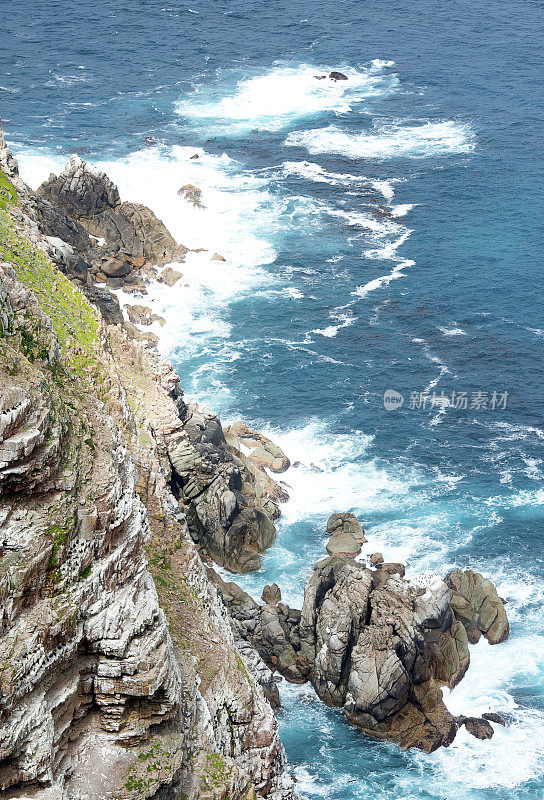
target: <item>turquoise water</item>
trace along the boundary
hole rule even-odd
[[[445,572],[449,567],[470,565],[490,575],[507,601],[512,635],[502,646],[474,646],[469,674],[446,700],[455,713],[510,710],[514,722],[484,743],[460,733],[452,747],[429,756],[370,741],[313,698],[307,687],[283,687],[282,736],[302,794],[309,798],[501,798],[541,799],[544,786],[544,635],[542,351],[544,340],[542,298],[542,4],[392,2],[263,4],[195,1],[188,4],[143,2],[132,8],[117,1],[76,7],[60,1],[33,3],[33,16],[20,4],[3,2],[10,24],[0,43],[0,114],[26,179],[35,186],[74,151],[102,166],[119,184],[123,198],[148,203],[186,246],[208,250],[190,253],[182,269],[188,285],[154,292],[167,320],[160,346],[177,364],[188,395],[204,401],[227,421],[240,418],[270,433],[299,465],[283,475],[292,499],[285,505],[276,543],[263,560],[263,570],[241,582],[258,597],[265,581],[277,580],[288,603],[300,604],[306,575],[324,550],[326,518],[334,511],[354,511],[363,520],[372,549],[407,563],[410,572]],[[466,393],[468,407],[417,407],[432,393],[451,399]],[[201,187],[205,209],[193,209],[176,191],[188,182]],[[402,408],[386,412],[382,397],[389,388],[404,394]],[[333,69],[347,73],[348,82],[315,80]],[[217,251],[227,262],[211,261]]]

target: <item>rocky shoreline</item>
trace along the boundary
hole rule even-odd
[[[260,557],[274,542],[281,503],[289,499],[285,487],[270,476],[288,470],[289,457],[267,437],[239,422],[223,429],[218,417],[199,403],[186,403],[175,371],[154,349],[158,339],[146,329],[161,318],[138,301],[122,310],[112,289],[143,296],[153,279],[173,286],[181,277],[185,250],[146,206],[121,201],[117,187],[103,174],[73,155],[61,175],[53,175],[34,192],[22,181],[0,128],[0,174],[7,187],[1,203],[0,308],[2,325],[0,579],[3,614],[0,632],[0,787],[7,796],[54,800],[82,798],[263,798],[290,800],[294,793],[272,708],[280,707],[275,672],[294,683],[310,682],[324,703],[341,707],[347,719],[374,738],[429,751],[450,744],[461,724],[478,738],[489,738],[499,718],[452,717],[443,702],[442,687],[455,687],[470,666],[468,644],[483,636],[496,645],[509,635],[504,604],[489,581],[471,570],[454,570],[444,577],[406,578],[404,565],[387,563],[376,553],[367,564],[360,551],[366,536],[358,520],[349,513],[333,513],[327,526],[329,556],[316,564],[308,580],[301,610],[282,604],[280,586],[265,587],[262,606],[234,583],[227,583],[212,569],[215,564],[239,574],[260,569]],[[181,188],[189,202],[202,202],[196,186]],[[98,767],[94,753],[101,747],[104,764]]]

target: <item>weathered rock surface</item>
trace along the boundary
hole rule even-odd
[[[0,790],[4,798],[30,796],[37,800],[110,800],[178,796],[194,800],[215,797],[289,799],[293,793],[273,713],[258,684],[259,676],[273,697],[274,683],[270,672],[245,644],[238,651],[225,609],[207,578],[188,531],[183,508],[168,489],[173,472],[166,442],[165,419],[180,428],[178,378],[169,364],[130,338],[120,326],[106,330],[96,311],[44,254],[50,247],[32,218],[16,212],[16,221],[0,210],[0,498]],[[100,204],[112,201],[111,195],[96,193]]]
[[[179,247],[162,222],[158,220],[150,209],[143,205],[135,203],[121,202],[118,189],[104,173],[89,165],[77,156],[73,155],[60,175],[52,175],[37,189],[37,195],[46,200],[53,206],[64,211],[69,218],[80,223],[89,234],[106,240],[104,255],[119,253],[135,258],[143,257],[154,263],[163,264],[183,257],[186,251]]]
[[[464,571],[457,569],[449,573],[446,577],[446,582],[452,591],[452,607],[457,617],[464,624],[470,642],[476,643],[482,634],[492,644],[497,644],[505,640],[509,633],[509,626],[504,605],[491,581],[485,578],[481,574],[469,569]]]
[[[184,275],[178,270],[176,270],[171,267],[167,267],[163,270],[162,270],[158,277],[158,281],[166,284],[171,287],[175,285]]]
[[[191,203],[196,207],[201,208],[203,207],[202,200],[202,191],[196,186],[192,184],[186,184],[179,189],[177,194],[186,200]]]
[[[146,280],[156,277],[153,265],[164,265],[173,261],[182,261],[187,249],[177,244],[162,222],[144,205],[121,201],[117,188],[106,175],[83,161],[77,156],[72,156],[60,176],[51,175],[34,193],[19,177],[17,162],[6,145],[4,135],[0,130],[0,165],[17,190],[20,207],[13,210],[13,214],[20,215],[22,210],[37,234],[45,235],[47,252],[64,274],[77,282],[86,293],[90,301],[98,306],[109,324],[122,322],[122,313],[108,288],[121,288],[130,293],[146,294]],[[171,267],[164,277],[173,282],[182,275]],[[107,283],[107,288],[97,289],[100,284]]]
[[[232,442],[234,446],[237,446],[240,450],[240,445],[250,450],[248,458],[252,463],[259,467],[265,467],[276,473],[281,473],[287,470],[290,466],[290,462],[288,458],[278,445],[274,444],[270,439],[263,435],[250,429],[243,422],[236,422],[226,429],[225,434]]]
[[[364,531],[362,526],[354,515],[350,513],[337,514],[331,515],[327,523],[327,534],[329,534],[330,538],[326,546],[327,552],[332,556],[348,556],[354,558],[361,553],[362,544],[366,542]]]
[[[261,598],[266,604],[274,605],[281,601],[281,591],[279,586],[275,583],[269,585],[265,585],[262,593]]]
[[[178,397],[178,420],[166,426],[165,439],[174,481],[186,505],[190,533],[197,545],[217,563],[236,572],[247,572],[260,568],[260,555],[274,542],[275,532],[273,521],[279,514],[278,503],[285,498],[285,493],[269,477],[262,468],[254,464],[226,439],[218,417],[204,407],[194,403],[187,405]]]
[[[164,325],[165,321],[164,319],[158,315],[153,313],[151,308],[137,304],[126,306],[127,314],[130,322],[134,324],[147,326],[152,324],[157,321],[160,325]]]
[[[461,723],[475,736],[487,739],[491,727],[485,719],[454,718],[443,703],[441,686],[453,687],[462,679],[469,665],[468,639],[464,624],[457,614],[448,585],[439,576],[426,576],[411,580],[404,578],[405,565],[385,563],[381,554],[375,554],[370,569],[344,552],[318,561],[306,585],[303,608],[300,612],[276,601],[277,593],[267,587],[263,593],[264,607],[260,605],[233,583],[226,584],[215,574],[210,575],[221,594],[238,633],[254,646],[265,663],[292,682],[311,681],[319,697],[328,704],[342,707],[348,720],[374,738],[395,742],[402,747],[417,747],[428,752],[451,743]],[[335,536],[347,538],[359,548],[364,535],[361,524],[351,514],[334,514],[329,520],[327,530]],[[486,585],[486,596],[493,594]]]

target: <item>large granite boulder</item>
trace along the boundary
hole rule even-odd
[[[490,580],[485,578],[481,574],[469,569],[462,571],[456,568],[446,576],[445,580],[452,592],[451,604],[455,614],[467,630],[469,641],[476,643],[483,634],[490,644],[496,644],[505,640],[509,633],[509,625],[504,604]]]
[[[450,591],[438,577],[424,587],[407,581],[397,574],[390,575],[384,584],[374,574],[352,559],[332,557],[317,564],[306,588],[300,628],[303,655],[312,662],[311,680],[319,696],[328,703],[343,706],[347,718],[373,737],[398,742],[402,747],[416,746],[428,751],[449,743],[457,730],[455,721],[442,702],[439,684],[455,685],[468,666],[468,649],[463,627],[456,622],[449,605]]]

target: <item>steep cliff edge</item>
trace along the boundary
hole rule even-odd
[[[173,467],[172,440],[190,439],[183,426],[188,415],[173,368],[118,327],[108,327],[84,295],[49,259],[51,244],[41,232],[32,199],[16,175],[16,165],[1,140],[0,145],[1,188],[0,207],[0,591],[0,787],[3,796],[56,800],[111,798],[290,798],[292,790],[273,712],[260,687],[272,693],[271,673],[258,658],[247,662],[236,647],[224,607],[207,580],[187,524],[185,509],[169,490]],[[10,176],[19,192],[20,207],[16,207]]]

